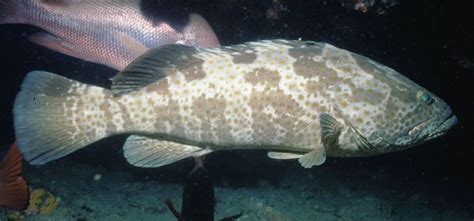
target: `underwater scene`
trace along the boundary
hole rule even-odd
[[[437,0],[257,0],[0,0],[0,61],[3,73],[0,87],[0,221],[30,220],[35,221],[258,221],[385,220],[474,220],[474,94],[470,89],[474,80],[474,17],[470,8],[461,2]]]

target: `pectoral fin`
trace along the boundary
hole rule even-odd
[[[210,150],[206,150],[199,147],[168,141],[154,139],[142,136],[132,135],[126,141],[124,145],[124,155],[128,162],[133,165],[139,167],[158,167],[169,164],[188,157],[197,156],[201,156],[212,151]]]
[[[320,116],[321,136],[321,140],[325,148],[330,148],[334,147],[338,145],[338,139],[342,129],[342,125],[333,117],[330,115],[326,113],[321,113]]]
[[[322,113],[319,117],[320,117],[321,134],[321,144],[316,144],[316,149],[302,156],[299,160],[300,164],[305,168],[309,168],[313,166],[318,166],[324,163],[326,159],[326,153],[325,149],[337,147],[338,143],[338,139],[342,130],[342,126],[335,118],[330,115],[326,113]]]
[[[88,61],[92,61],[88,57],[82,54],[78,50],[74,48],[73,44],[70,43],[66,41],[61,38],[48,33],[40,32],[33,34],[29,36],[28,37],[29,40],[37,44],[52,50],[55,51],[74,57]]]
[[[291,159],[295,159],[299,158],[303,156],[302,154],[289,153],[283,152],[268,152],[268,157],[274,159],[286,160]]]

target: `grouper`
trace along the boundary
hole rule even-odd
[[[41,71],[33,71],[26,76],[14,104],[14,123],[17,141],[26,160],[35,165],[43,164],[62,157],[101,139],[118,134],[130,134],[124,145],[124,155],[128,162],[139,167],[158,167],[192,156],[200,156],[219,150],[242,149],[267,149],[269,158],[282,159],[296,159],[306,168],[323,164],[327,156],[342,157],[367,156],[402,150],[423,143],[446,133],[458,121],[450,107],[441,99],[394,70],[366,57],[336,47],[329,44],[309,41],[275,40],[263,40],[238,45],[215,48],[199,48],[176,44],[158,47],[145,53],[112,78],[111,90],[85,84],[50,73]]]

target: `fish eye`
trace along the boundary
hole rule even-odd
[[[426,104],[431,104],[433,102],[433,98],[426,92],[422,91],[419,91],[417,94],[417,99]]]

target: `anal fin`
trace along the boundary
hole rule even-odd
[[[126,141],[124,145],[124,155],[128,162],[133,165],[139,167],[160,167],[180,160],[188,157],[201,156],[211,152],[211,150],[206,150],[199,147],[172,142],[171,141],[159,140],[137,135],[131,135]]]

